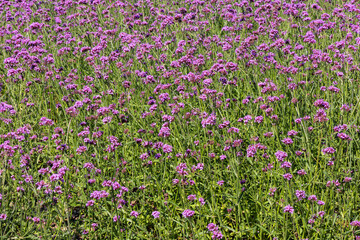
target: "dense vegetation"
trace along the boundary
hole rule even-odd
[[[359,84],[360,4],[356,1],[322,0],[257,0],[184,0],[176,1],[154,0],[139,1],[91,0],[2,0],[0,5],[0,236],[4,239],[284,239],[360,239],[359,170],[360,88]]]

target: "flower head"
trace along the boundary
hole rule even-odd
[[[184,218],[188,218],[192,217],[195,213],[194,211],[187,209],[183,211],[182,215]]]
[[[152,212],[152,216],[156,219],[157,218],[159,218],[160,214],[161,213],[157,211],[153,211],[155,212]]]
[[[294,208],[290,205],[288,205],[284,207],[284,213],[289,212],[291,214],[293,214],[294,210]]]

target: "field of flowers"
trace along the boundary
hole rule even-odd
[[[0,36],[0,239],[285,239],[360,239],[360,145],[359,141],[360,119],[360,53],[360,5],[358,1],[324,0],[129,0],[1,0],[0,5],[1,18]]]

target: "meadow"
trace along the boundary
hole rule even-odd
[[[360,53],[360,2],[353,0],[181,0],[177,1],[155,0],[1,0],[0,8],[0,239],[269,239],[273,240],[360,239],[360,145],[359,141],[360,119]]]

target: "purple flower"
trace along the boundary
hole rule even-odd
[[[155,212],[152,212],[152,216],[156,219],[157,218],[159,218],[160,214],[161,213],[157,211],[153,211]]]
[[[337,151],[333,148],[331,147],[327,147],[329,148],[326,148],[322,150],[323,154],[332,154],[336,152]]]
[[[308,200],[313,201],[317,201],[317,199],[316,195],[310,195],[308,198]]]
[[[283,143],[287,145],[291,145],[293,142],[294,141],[290,138],[286,138],[282,140]]]
[[[182,214],[182,215],[184,218],[188,218],[192,217],[195,213],[194,211],[187,209],[188,210],[184,210]]]
[[[302,120],[302,118],[297,118],[299,119],[295,119],[295,123],[300,124]],[[289,136],[290,136],[290,135],[289,134]]]
[[[345,105],[341,105],[343,106],[339,109],[346,111],[349,111],[347,112],[351,111],[351,107],[349,105],[343,104]]]
[[[281,168],[291,168],[292,164],[289,162],[286,161],[282,163]]]
[[[212,79],[205,79],[203,82],[204,86],[208,86],[213,82]]]
[[[294,130],[290,130],[288,133],[288,136],[295,136],[299,133],[298,132]]]
[[[106,117],[102,120],[103,124],[106,124],[111,122],[112,118],[113,117],[108,116],[110,117]]]
[[[219,231],[213,231],[212,239],[222,239],[223,237],[222,233]]]
[[[318,214],[321,218],[322,217],[325,215],[325,211],[319,211]]]
[[[41,117],[43,118],[40,118],[40,122],[39,125],[42,126],[46,125],[51,126],[54,124],[53,120],[49,119],[45,117]]]
[[[301,200],[306,198],[306,195],[305,191],[301,190],[296,190],[296,193],[295,194],[299,201],[301,201]]]
[[[186,198],[190,201],[192,201],[196,200],[196,195],[190,195]]]
[[[306,175],[307,174],[304,169],[302,169],[298,171],[297,174],[300,175]]]
[[[301,151],[297,151],[294,153],[298,156],[300,156],[304,153]]]
[[[172,147],[171,145],[165,144],[162,146],[163,151],[166,153],[171,153],[173,148]]]
[[[169,128],[167,127],[162,127],[159,132],[158,136],[163,137],[165,138],[170,136],[171,132]]]
[[[291,175],[293,174],[287,173],[283,175],[284,178],[289,181],[291,180],[293,176]]]
[[[130,216],[134,216],[136,219],[139,215],[139,213],[135,211],[132,211],[130,214]]]
[[[281,151],[277,151],[275,154],[275,156],[277,159],[277,160],[281,162],[285,160],[284,159],[289,155],[285,152]]]
[[[269,191],[270,191],[269,195],[272,196],[274,196],[275,192],[276,192],[277,188],[270,188]]]
[[[212,231],[217,231],[218,230],[218,226],[217,225],[213,223],[209,223],[207,227],[209,231],[214,232]]]
[[[348,135],[344,133],[338,133],[337,136],[338,137],[343,140],[346,140],[351,141],[352,140],[349,135]]]
[[[344,182],[346,183],[351,181],[353,179],[350,177],[345,177],[343,181]]]
[[[257,116],[256,118],[255,116],[254,122],[257,123],[262,123],[263,121],[263,116]]]
[[[330,107],[329,103],[323,100],[323,99],[319,99],[314,102],[314,106],[326,109],[330,108]]]
[[[294,208],[290,205],[286,205],[288,206],[285,206],[283,211],[285,212],[283,213],[290,212],[288,213],[293,214],[294,210]]]
[[[356,227],[360,227],[360,221],[353,221],[350,223],[351,226],[356,226]],[[0,219],[2,218],[0,217]],[[0,215],[1,216],[1,215]]]

